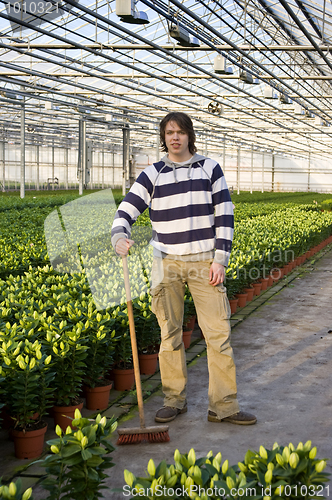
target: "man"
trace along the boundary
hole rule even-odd
[[[214,422],[228,422],[245,425],[255,424],[256,417],[239,410],[237,398],[236,372],[230,340],[230,309],[224,285],[225,269],[229,260],[233,235],[233,207],[223,173],[219,165],[213,160],[197,154],[195,144],[195,134],[190,117],[184,113],[174,112],[168,114],[160,123],[161,148],[167,153],[162,160],[148,167],[141,173],[120,205],[112,227],[112,243],[118,255],[126,255],[134,242],[129,239],[131,226],[140,214],[149,206],[153,233],[152,244],[154,251],[154,259],[152,269],[152,311],[156,314],[161,330],[161,342],[159,360],[164,397],[164,406],[156,412],[155,421],[168,422],[187,411],[186,392],[187,375],[185,352],[182,340],[182,328],[185,284],[187,283],[194,301],[198,320],[206,341],[209,373],[209,403],[208,420]]]

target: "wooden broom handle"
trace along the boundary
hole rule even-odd
[[[145,421],[143,405],[143,400],[141,383],[139,363],[135,327],[133,310],[130,287],[129,275],[127,259],[127,256],[122,256],[123,269],[124,275],[124,280],[126,295],[128,314],[129,323],[129,327],[131,342],[133,361],[136,386],[137,398],[139,412],[140,422],[140,427],[143,428],[145,427]]]

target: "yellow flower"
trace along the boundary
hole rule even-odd
[[[31,498],[32,492],[32,488],[28,488],[24,493],[22,496],[22,500],[29,500]]]
[[[150,476],[154,477],[156,472],[156,469],[153,459],[150,459],[148,463],[147,469],[149,474],[150,474]]]
[[[326,465],[326,461],[324,460],[322,460],[316,464],[315,467],[316,472],[320,473],[321,472],[325,469]]]
[[[77,408],[75,409],[74,418],[77,419],[81,419],[82,417],[80,410]]]
[[[17,491],[17,487],[16,487],[15,483],[11,482],[8,489],[11,496],[15,496]]]

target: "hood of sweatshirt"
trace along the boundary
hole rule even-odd
[[[176,168],[185,167],[183,166],[188,166],[188,176],[187,174],[188,180],[191,176],[192,165],[197,162],[202,166],[199,162],[206,159],[206,157],[195,153],[191,158],[183,162],[174,162],[170,160],[167,154],[161,159],[165,164],[173,169],[174,179],[176,183],[178,182],[176,174]]]

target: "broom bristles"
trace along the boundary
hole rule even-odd
[[[132,444],[137,444],[145,442],[154,443],[159,443],[166,442],[170,441],[170,439],[167,426],[162,429],[158,428],[155,429],[151,428],[126,429],[118,430],[119,435],[117,445]]]

